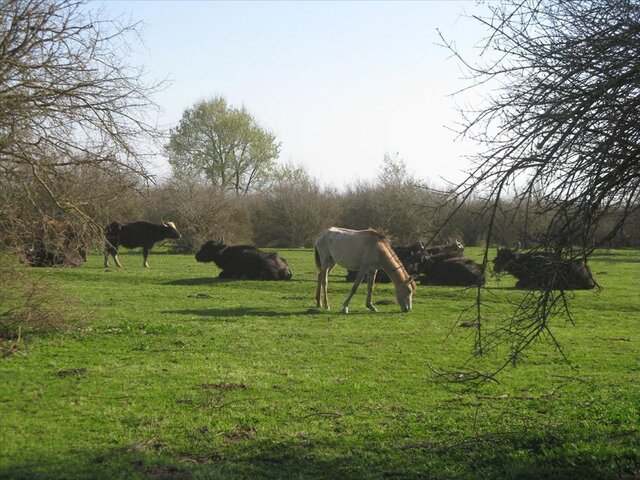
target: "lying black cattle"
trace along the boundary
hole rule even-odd
[[[60,266],[65,267],[77,267],[87,260],[88,243],[86,230],[81,226],[65,220],[49,220],[33,229],[33,237],[28,245],[24,246],[22,260],[28,265],[38,267]]]
[[[441,260],[454,257],[460,257],[464,250],[464,245],[457,240],[452,244],[445,244],[426,247],[420,242],[407,246],[392,246],[395,252],[409,274],[416,277],[426,274],[427,264],[430,258]],[[389,283],[391,279],[382,271],[378,271],[376,278],[376,283]],[[353,271],[348,271],[346,278],[347,281],[354,282],[357,272]],[[431,260],[432,265],[436,260]]]
[[[596,285],[590,270],[584,262],[576,260],[566,260],[555,257],[551,253],[533,251],[521,253],[507,248],[499,248],[496,257],[493,262],[495,273],[507,272],[517,278],[516,289],[548,289],[553,290],[558,289],[562,290],[593,289]]]
[[[481,266],[470,258],[454,256],[440,255],[434,255],[425,261],[420,282],[423,285],[462,286],[473,286],[484,285],[485,279]]]
[[[409,275],[417,276],[423,267],[423,263],[425,260],[425,247],[419,242],[412,245],[406,246],[393,246],[393,249]],[[391,281],[384,271],[379,270],[376,275],[376,283],[390,283]],[[349,270],[345,279],[349,282],[354,282],[357,274],[356,271]]]
[[[221,241],[211,240],[204,244],[196,254],[195,257],[198,262],[213,262],[222,270],[219,275],[220,278],[235,279],[264,280],[291,280],[292,274],[286,261],[275,252],[270,253],[264,252],[251,245],[241,245],[227,246]]]
[[[132,248],[143,247],[143,264],[145,268],[149,268],[148,261],[149,251],[156,242],[167,239],[177,240],[181,237],[173,222],[164,222],[161,224],[154,224],[143,220],[124,224],[119,222],[114,222],[107,226],[105,230],[106,243],[104,254],[104,266],[108,267],[108,255],[112,256],[116,265],[120,267],[122,266],[118,258],[118,250],[119,246],[123,246],[127,248]]]
[[[457,240],[452,244],[437,245],[429,247],[424,247],[424,254],[428,256],[438,256],[443,258],[446,257],[458,257],[463,255],[464,249],[464,245]]]

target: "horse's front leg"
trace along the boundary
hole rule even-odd
[[[367,294],[366,305],[372,312],[377,312],[377,308],[373,305],[372,301],[372,297],[373,289],[375,285],[375,279],[377,270],[373,270],[369,275],[367,283]]]
[[[360,270],[357,274],[351,289],[343,304],[342,313],[348,313],[348,306],[350,301],[352,297],[356,292],[365,275],[366,275],[366,271]]]

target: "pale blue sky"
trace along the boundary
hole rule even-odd
[[[160,121],[168,127],[175,126],[185,108],[202,98],[222,95],[233,105],[244,105],[262,126],[274,133],[282,145],[280,161],[303,166],[323,184],[341,186],[358,180],[376,178],[384,153],[399,154],[416,178],[442,185],[439,176],[458,181],[469,162],[463,156],[473,152],[473,146],[460,141],[445,127],[453,126],[458,117],[454,105],[461,100],[448,96],[464,86],[459,67],[446,50],[438,46],[437,28],[465,49],[479,42],[485,33],[475,22],[459,16],[479,9],[475,2],[446,1],[408,2],[237,2],[109,1],[101,4],[112,15],[120,15],[144,22],[143,35],[144,45],[134,45],[133,57],[145,65],[150,79],[170,78],[172,84],[155,98],[163,110]],[[158,159],[154,168],[158,174],[168,174],[169,168],[164,160]]]

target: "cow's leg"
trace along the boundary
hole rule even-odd
[[[348,306],[350,301],[352,297],[356,292],[360,284],[366,275],[366,271],[362,268],[357,274],[351,289],[343,304],[342,313],[348,313]]]
[[[118,250],[116,245],[108,241],[105,247],[104,258],[104,264],[105,268],[108,267],[108,256],[110,255],[112,256],[117,267],[123,267],[118,258]]]
[[[375,279],[377,271],[374,270],[369,273],[367,284],[367,294],[366,305],[372,312],[377,312],[376,308],[372,302],[372,297],[373,289],[375,285]]]
[[[143,249],[143,264],[144,268],[149,268],[148,259],[149,253],[149,249],[151,249],[147,246],[144,246]]]

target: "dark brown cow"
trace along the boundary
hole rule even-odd
[[[108,268],[108,255],[112,256],[116,265],[120,267],[122,266],[118,258],[118,250],[119,246],[123,246],[127,248],[143,247],[143,264],[145,268],[149,268],[148,261],[149,251],[156,242],[167,239],[176,240],[182,238],[173,222],[164,222],[161,224],[154,224],[143,220],[124,224],[119,222],[114,222],[107,226],[105,230],[106,241],[104,255],[104,266]]]
[[[484,285],[485,281],[485,277],[481,266],[473,260],[465,257],[441,255],[436,255],[429,258],[425,261],[420,282],[423,285],[460,286],[473,286]]]
[[[221,241],[211,240],[202,246],[195,256],[197,262],[213,262],[222,270],[219,275],[220,278],[235,279],[264,280],[290,280],[292,276],[291,270],[285,260],[275,252],[264,252],[251,245],[240,245],[228,246]]]
[[[451,244],[437,245],[428,247],[424,247],[424,254],[429,256],[452,257],[458,257],[463,255],[464,249],[464,245],[457,240],[454,241],[456,242]]]
[[[425,248],[422,243],[419,242],[408,246],[392,246],[393,250],[409,275],[416,276],[420,273],[423,263],[426,259],[424,252]],[[376,283],[390,283],[391,281],[384,271],[381,270],[377,272],[376,279]],[[354,281],[357,274],[357,271],[348,270],[346,280],[350,282]]]
[[[409,274],[417,278],[417,277],[426,273],[428,261],[433,265],[436,259],[441,260],[458,257],[462,256],[464,249],[464,245],[457,240],[452,244],[445,244],[426,247],[420,242],[407,246],[393,246],[394,251]],[[387,275],[383,272],[379,271],[376,277],[376,283],[389,283],[390,281]],[[353,281],[357,272],[347,271],[346,281]]]
[[[28,265],[38,267],[62,266],[67,267],[77,267],[87,260],[88,245],[87,234],[83,227],[65,220],[48,220],[33,229],[33,237],[29,244],[25,246],[23,253],[23,261]]]
[[[506,248],[499,248],[496,257],[493,262],[495,273],[507,272],[517,278],[516,288],[523,289],[575,290],[580,289],[594,289],[596,283],[588,266],[582,261],[561,259],[548,252],[541,252],[531,251],[522,253]]]

